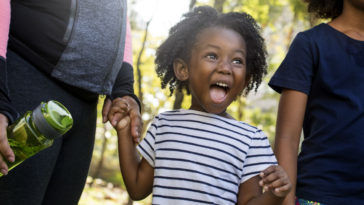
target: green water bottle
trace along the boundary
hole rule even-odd
[[[53,143],[54,139],[63,135],[73,126],[73,120],[71,114],[61,103],[53,100],[46,102],[48,103],[43,102],[33,111],[28,111],[14,123],[8,127],[7,131],[8,141],[10,146],[14,152],[15,156],[15,162],[7,162],[8,168],[9,171],[21,163],[28,158],[34,155],[44,149],[50,147]],[[4,175],[0,172],[0,177]]]

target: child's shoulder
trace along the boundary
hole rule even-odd
[[[263,131],[259,128],[248,123],[241,121],[240,121],[233,119],[229,119],[223,118],[227,120],[225,125],[223,126],[226,126],[233,131],[240,134],[242,136],[257,140],[257,139],[261,140],[266,138],[266,136]]]
[[[242,121],[234,120],[236,119],[227,118],[214,114],[193,110],[178,109],[178,110],[165,111],[161,113],[156,116],[159,120],[173,121],[190,122],[194,122],[199,124],[202,126],[209,126],[213,125],[217,128],[220,127],[225,129],[234,130],[242,133],[246,135],[255,135],[255,133],[263,132],[259,128]]]
[[[180,111],[183,109],[178,109],[174,110],[170,110],[161,112],[156,115],[155,118],[160,119],[158,118],[173,117],[178,117],[186,114],[183,113],[185,112]]]
[[[241,127],[242,129],[247,130],[250,134],[252,136],[258,136],[260,138],[259,136],[265,136],[265,135],[261,129],[255,126],[254,126],[242,121],[237,121]]]

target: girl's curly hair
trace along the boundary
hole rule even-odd
[[[337,17],[342,13],[343,7],[343,0],[306,0],[304,1],[308,3],[308,11],[315,14],[317,17],[322,18],[329,18],[333,19]]]
[[[224,14],[218,13],[214,8],[206,6],[202,6],[194,9],[184,15],[182,20],[170,29],[169,36],[161,45],[157,50],[155,62],[156,64],[156,71],[162,82],[161,81],[162,88],[166,88],[168,84],[172,96],[174,89],[182,90],[184,87],[189,94],[189,90],[186,82],[182,82],[177,79],[174,73],[173,64],[174,60],[179,58],[188,63],[190,59],[190,54],[196,40],[196,36],[203,30],[207,28],[218,26],[225,28],[231,29],[240,34],[246,42],[247,56],[247,67],[246,77],[247,85],[244,90],[244,94],[248,94],[252,90],[256,91],[267,71],[266,56],[267,54],[264,41],[260,34],[260,28],[255,21],[249,14],[245,13],[232,12]]]

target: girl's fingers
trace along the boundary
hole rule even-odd
[[[261,180],[260,179],[259,185],[264,186],[270,185],[271,184],[277,180],[279,180],[281,177],[279,173],[275,172],[272,172],[274,173],[270,173],[269,175],[264,175]]]
[[[280,197],[284,197],[288,194],[291,189],[291,184],[289,183],[287,184],[286,184],[283,186],[272,189],[272,193],[277,196]]]
[[[260,176],[263,177],[275,172],[278,167],[277,165],[272,165],[270,166],[264,170],[260,173]]]
[[[285,185],[274,188],[274,192],[278,192],[276,193],[281,192],[286,192],[290,191],[291,187],[292,186],[288,183],[289,184],[283,184]]]
[[[266,191],[271,190],[275,195],[279,197],[283,197],[287,195],[291,189],[291,184],[287,175],[283,169],[279,166],[271,166],[260,173],[260,176],[263,178],[259,181],[259,185],[262,186],[264,191]]]
[[[125,116],[124,118],[120,120],[117,124],[117,130],[124,130],[127,126],[127,124],[128,126],[130,122],[130,118],[129,116]]]
[[[276,178],[278,179],[274,181],[267,186],[272,189],[273,189],[285,186],[285,185],[289,184],[289,180],[285,178]]]
[[[121,100],[116,100],[112,105],[108,114],[108,118],[112,125],[115,126],[116,126],[118,122],[128,114],[129,110],[129,106],[125,101]]]

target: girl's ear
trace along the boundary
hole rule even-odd
[[[188,67],[184,60],[183,60],[179,58],[174,60],[173,65],[175,75],[178,80],[183,81],[187,80],[189,77]]]

